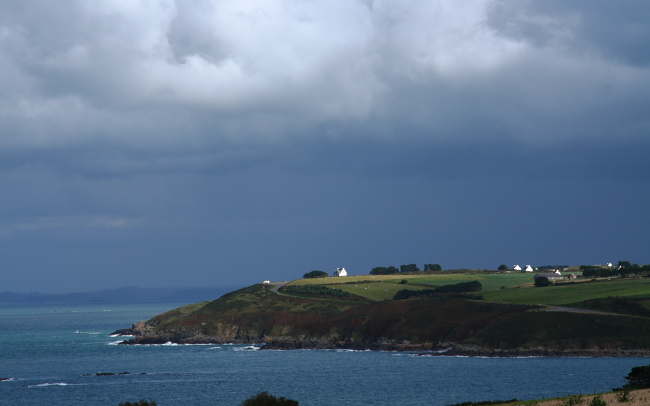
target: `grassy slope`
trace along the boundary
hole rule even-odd
[[[279,334],[288,327],[319,320],[330,317],[356,305],[352,303],[343,301],[324,301],[283,296],[270,292],[270,288],[259,285],[249,287],[232,292],[216,300],[182,307],[159,315],[151,319],[156,331],[161,332],[200,332],[206,335],[218,335],[230,338],[270,334]]]
[[[465,340],[492,323],[514,317],[527,311],[530,307],[518,305],[505,305],[453,298],[425,298],[427,299],[396,301],[385,301],[370,303],[344,311],[326,320],[310,323],[304,327],[311,335],[322,336],[335,332],[343,339],[363,340],[370,341],[386,338],[397,340],[407,340],[415,343],[420,342],[458,341]]]
[[[618,348],[631,349],[650,348],[650,318],[645,318],[613,315],[591,314],[567,312],[554,312],[539,311],[523,313],[510,319],[488,326],[473,337],[468,341],[493,348],[512,349],[519,347],[528,347],[547,346],[561,350],[568,349],[585,349],[589,348],[614,349]]]

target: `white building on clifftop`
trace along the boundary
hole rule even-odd
[[[333,275],[336,276],[341,276],[339,277],[347,276],[347,272],[346,272],[345,268],[336,268],[336,270]]]

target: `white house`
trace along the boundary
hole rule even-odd
[[[608,267],[613,267],[613,264],[608,262],[606,265]]]
[[[336,268],[336,270],[333,275],[336,276],[341,276],[339,277],[347,276],[347,272],[346,272],[345,268]]]
[[[521,271],[521,267],[517,264],[516,264],[511,268],[514,270]]]
[[[530,265],[526,265],[524,270],[527,272],[532,272],[534,271],[532,267]]]

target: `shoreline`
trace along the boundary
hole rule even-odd
[[[443,342],[437,343],[420,343],[398,342],[391,340],[380,340],[369,342],[344,340],[283,337],[273,338],[254,338],[224,339],[212,336],[154,335],[145,336],[133,333],[131,329],[114,331],[113,336],[120,337],[132,337],[123,341],[118,345],[151,345],[171,343],[181,345],[195,345],[202,344],[221,345],[228,344],[261,346],[260,350],[298,350],[302,349],[325,350],[345,350],[399,352],[414,352],[418,356],[449,356],[510,358],[521,357],[650,357],[650,349],[573,348],[563,349],[544,347],[508,349],[497,349],[481,347],[473,345]]]

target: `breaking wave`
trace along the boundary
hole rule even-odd
[[[251,351],[260,350],[261,347],[253,346],[245,346],[247,347],[243,347],[233,348],[234,351]]]
[[[30,385],[27,387],[37,387],[56,386],[67,386],[70,384],[59,382],[61,383],[43,383],[34,385]]]

